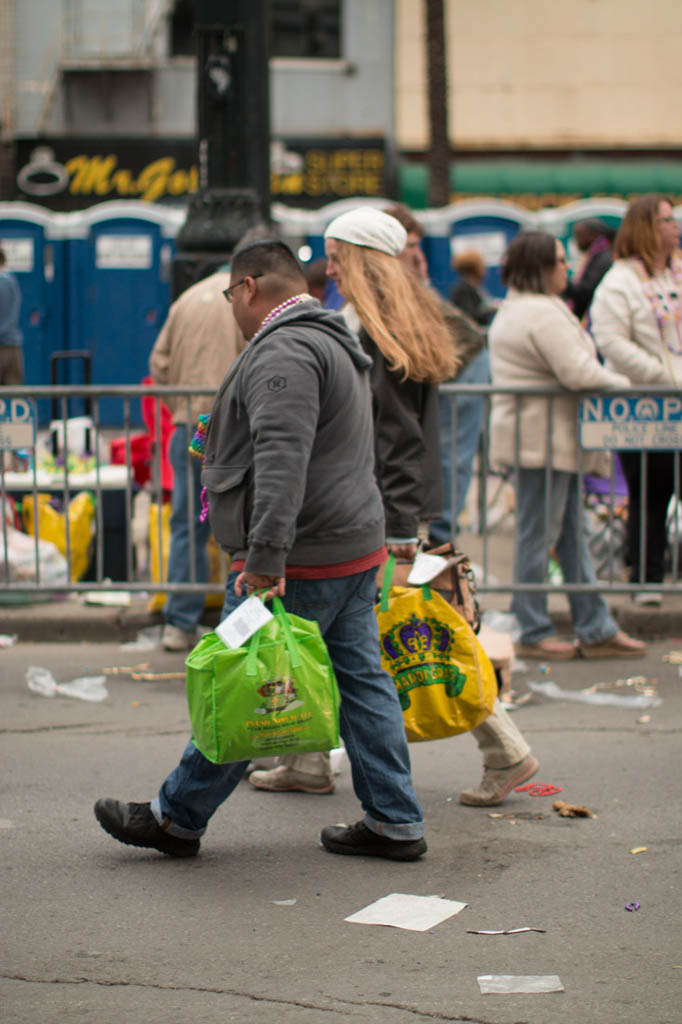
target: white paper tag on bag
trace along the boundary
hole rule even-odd
[[[233,649],[243,646],[254,633],[272,619],[273,615],[265,606],[258,596],[253,595],[241,604],[225,619],[218,625],[215,631],[226,646]]]
[[[419,552],[416,556],[413,566],[407,578],[409,584],[417,586],[427,584],[445,570],[448,565],[448,560],[440,556]]]

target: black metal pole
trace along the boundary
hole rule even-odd
[[[252,226],[269,220],[270,194],[270,165],[269,66],[270,32],[268,0],[194,0],[197,65],[197,142],[200,190],[191,197],[186,220],[178,236],[178,250],[173,269],[173,299],[191,284],[212,272],[229,259],[239,238]]]

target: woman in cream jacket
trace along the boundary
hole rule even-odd
[[[579,530],[579,504],[577,398],[567,395],[550,400],[541,396],[521,396],[519,406],[515,395],[495,395],[492,403],[491,430],[491,459],[498,466],[516,469],[517,536],[516,541],[516,577],[519,583],[545,582],[550,549],[554,548],[566,582],[596,582],[585,536]],[[623,389],[629,387],[629,378],[600,365],[593,343],[559,296],[567,284],[566,258],[562,244],[542,231],[521,232],[509,247],[502,277],[510,290],[490,329],[490,342],[493,385],[502,387],[583,390]],[[644,652],[644,645],[621,632],[601,596],[595,592],[568,594],[578,645],[558,639],[547,611],[546,593],[515,593],[511,606],[521,625],[520,656],[564,660],[580,653],[585,657],[634,656]],[[590,457],[584,457],[583,469],[590,470]],[[545,530],[545,507],[549,524]]]
[[[669,202],[664,196],[649,194],[640,197],[630,205],[619,230],[614,247],[615,262],[597,289],[591,310],[592,328],[595,341],[609,368],[627,375],[633,384],[682,388],[682,260],[678,252],[680,233]],[[663,582],[666,542],[666,519],[669,502],[675,488],[673,452],[650,451],[647,458],[646,537],[644,566],[640,566],[641,506],[641,450],[619,452],[629,491],[629,529],[630,581],[657,584]],[[661,592],[648,589],[634,594],[634,600],[641,604],[661,604]]]

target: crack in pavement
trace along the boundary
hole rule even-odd
[[[188,725],[180,726],[174,729],[162,729],[152,726],[139,726],[135,727],[119,726],[113,726],[109,728],[96,726],[92,722],[86,723],[51,724],[22,728],[0,728],[0,735],[15,735],[38,734],[54,731],[82,730],[91,729],[89,735],[113,735],[120,734],[128,736],[142,735],[169,736],[187,734],[189,730]]]
[[[180,992],[234,996],[259,1003],[297,1007],[341,1015],[350,1017],[350,1011],[331,1006],[326,1006],[316,1003],[265,996],[235,989],[204,986],[177,986],[154,983],[119,980],[102,980],[79,976],[71,978],[56,977],[52,978],[33,977],[0,972],[0,980],[16,981],[32,984],[55,985],[92,985],[111,988],[138,988],[169,992]],[[435,1011],[427,1011],[405,1004],[374,1001],[357,1001],[327,996],[337,1002],[362,1009],[371,1006],[379,1008],[394,1009],[411,1014],[417,1019],[443,1021],[452,1024],[496,1024],[493,1020],[476,1017],[445,1014]],[[527,1020],[518,1020],[510,1024],[530,1024]]]

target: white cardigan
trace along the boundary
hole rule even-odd
[[[682,354],[671,352],[661,336],[661,331],[634,264],[629,258],[616,261],[604,277],[596,290],[590,312],[593,336],[607,366],[613,370],[627,375],[633,384],[682,386]],[[678,348],[674,324],[665,327],[665,338]],[[667,284],[673,284],[671,276]]]
[[[586,390],[623,389],[629,386],[628,378],[601,365],[598,361],[593,341],[560,298],[543,294],[520,293],[510,289],[489,330],[493,386],[560,388],[570,390]],[[547,461],[548,399],[529,395],[521,400],[519,465],[525,468],[543,468]],[[554,469],[570,472],[578,471],[577,398],[568,396],[555,398],[552,403],[551,464]],[[491,425],[491,460],[497,467],[513,467],[515,463],[516,415],[516,398],[512,395],[495,395],[492,402]],[[603,468],[604,460],[602,453],[585,453],[583,469]]]

